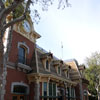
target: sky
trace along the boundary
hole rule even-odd
[[[50,51],[54,54],[53,55],[59,58],[64,60],[73,59],[73,58],[77,60],[79,64],[83,64],[85,61],[86,57],[89,57],[91,54],[92,53],[96,51],[100,51],[100,0],[69,0],[69,2],[71,5],[71,7],[67,7],[64,9],[57,9],[57,3],[56,3],[52,6],[49,7],[48,11],[44,12],[41,12],[40,10],[41,19],[39,23],[40,24],[34,24],[35,31],[41,35],[41,38],[37,40],[37,44],[41,47],[48,51]],[[60,47],[63,45],[63,48]]]

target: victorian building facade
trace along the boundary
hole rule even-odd
[[[75,60],[63,61],[57,58],[50,52],[48,52],[36,45],[36,40],[41,37],[37,32],[35,32],[31,19],[27,20],[24,21],[24,22],[14,25],[14,27],[12,37],[12,42],[10,52],[7,61],[7,68],[6,73],[7,73],[6,77],[4,97],[4,100],[88,100],[87,94],[86,95],[84,98],[84,91],[87,93],[87,82],[85,81],[83,83],[83,79],[86,80],[82,77],[82,72],[84,69],[84,67],[78,65],[77,61]]]

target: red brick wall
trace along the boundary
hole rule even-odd
[[[29,54],[26,55],[27,59],[29,59],[31,61],[34,49],[34,43],[33,43],[29,40],[18,33],[14,31],[12,35],[13,35],[12,38],[12,43],[9,55],[9,59],[8,59],[10,62],[17,63],[18,55],[18,42],[25,42],[25,43],[29,48]],[[4,100],[12,100],[11,87],[12,82],[22,82],[28,84],[26,85],[30,85],[27,83],[29,83],[27,78],[27,74],[21,71],[19,71],[16,69],[7,68],[7,83],[5,89],[6,87],[6,91],[5,98]],[[33,89],[34,85],[29,87],[32,89],[30,90],[34,89],[34,87]],[[31,95],[34,95],[34,93],[32,90],[33,94]],[[30,97],[28,96],[27,100],[29,100],[28,98]],[[34,96],[32,99],[29,99],[32,100],[33,100]]]
[[[76,100],[80,100],[80,87],[78,83],[77,86],[75,88]]]
[[[84,93],[84,90],[88,90],[87,86],[88,85],[84,83],[82,84],[83,90]],[[83,96],[83,100],[88,100],[88,96]]]
[[[75,87],[76,99],[76,100],[80,100],[80,88],[79,84]],[[83,92],[85,91],[83,90],[88,90],[87,86],[88,85],[84,83],[83,82],[82,87]],[[84,93],[83,95],[83,100],[88,100],[88,96],[84,96]]]
[[[33,43],[29,40],[18,33],[14,31],[13,33],[12,40],[12,44],[11,49],[9,55],[9,61],[12,62],[16,63],[18,58],[18,42],[25,42],[26,44],[29,48],[29,54],[25,55],[27,56],[27,59],[31,60],[34,49],[34,43]]]
[[[40,82],[40,96],[42,96],[42,82]],[[42,98],[39,99],[42,100]]]
[[[12,100],[11,87],[12,82],[22,82],[28,85],[28,82],[27,75],[23,72],[13,69],[7,68],[7,84],[5,88],[6,90],[5,99],[3,100]]]

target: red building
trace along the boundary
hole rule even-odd
[[[32,21],[29,19],[30,20],[25,20],[24,22],[16,24],[14,27],[12,36],[12,40],[10,52],[7,60],[7,64],[6,67],[7,67],[5,76],[4,89],[3,93],[4,95],[4,100],[88,100],[88,98],[86,98],[87,94],[84,98],[84,93],[87,93],[87,83],[85,80],[83,81],[81,70],[83,71],[83,69],[80,69],[79,66],[76,60],[72,60],[71,62],[67,61],[65,62],[53,56],[54,55],[50,52],[47,52],[43,49],[37,46],[36,43],[36,39],[40,38],[40,35],[34,31],[34,29]],[[72,61],[72,65],[71,63]]]

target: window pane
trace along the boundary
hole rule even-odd
[[[18,58],[19,58],[19,62],[25,64],[25,49],[21,47],[19,47]]]
[[[24,100],[24,96],[20,96],[20,100]]]
[[[44,96],[47,96],[47,82],[44,82]]]
[[[49,83],[49,96],[52,96],[52,83]]]
[[[47,59],[46,64],[46,69],[49,69],[49,63]]]
[[[13,99],[11,100],[17,100],[17,96],[13,96]]]
[[[70,96],[70,92],[69,87],[67,88],[68,92],[68,99]]]
[[[47,100],[47,98],[44,98],[44,100]]]
[[[26,94],[27,92],[27,87],[19,85],[15,85],[14,88],[13,92],[15,93],[22,94]]]
[[[58,74],[60,74],[61,70],[59,66],[58,69]]]
[[[71,96],[74,97],[74,88],[71,89],[72,93],[71,91]]]
[[[53,96],[56,96],[56,84],[53,84]]]

